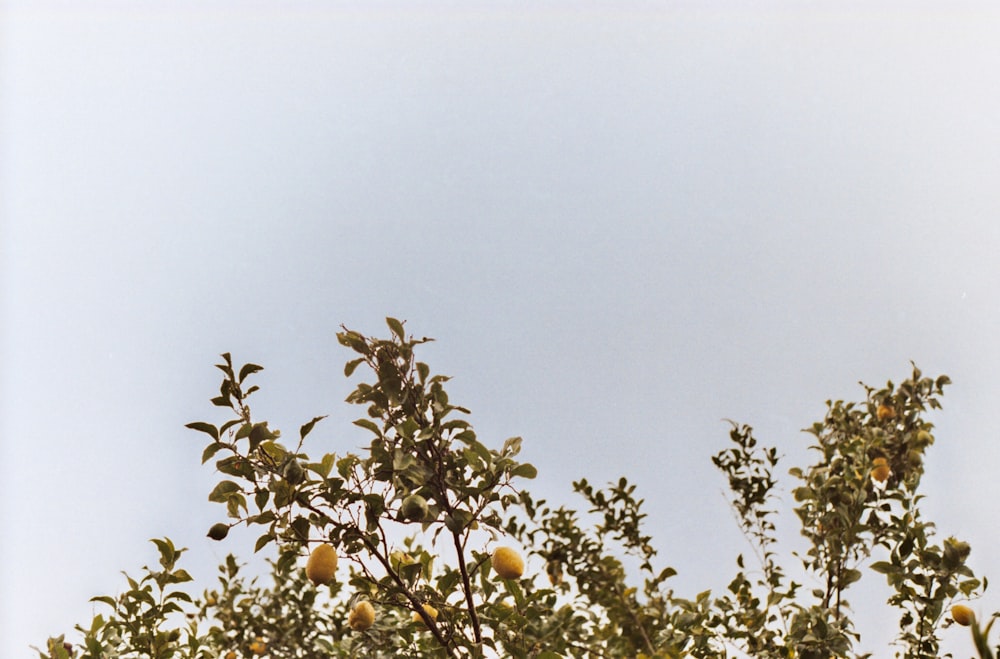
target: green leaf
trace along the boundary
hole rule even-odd
[[[505,440],[502,450],[502,454],[512,456],[517,454],[520,450],[523,439],[520,437],[512,437]]]
[[[172,542],[168,539],[150,539],[158,548],[160,555],[160,563],[165,567],[169,567],[175,560],[178,553],[175,549]]]
[[[859,581],[863,575],[859,570],[853,569],[847,569],[842,571],[839,577],[839,581],[840,585],[845,587],[850,584]]]
[[[242,477],[247,476],[248,464],[247,460],[241,456],[235,455],[220,460],[216,462],[216,468],[222,473],[233,476]]]
[[[337,334],[338,341],[343,345],[350,348],[363,355],[369,355],[371,352],[363,336],[353,331],[345,331]]]
[[[217,484],[216,486],[209,495],[209,501],[220,503],[225,503],[232,494],[240,491],[240,487],[236,482],[225,480]]]
[[[280,555],[276,565],[276,570],[279,572],[284,572],[290,569],[298,559],[298,551],[292,548],[291,550],[283,551]]]
[[[375,423],[370,420],[366,419],[358,419],[353,422],[355,425],[369,430],[378,436],[381,436],[381,430]]]
[[[171,583],[182,583],[192,581],[193,579],[187,571],[182,569],[178,569],[172,573]]]
[[[397,449],[394,453],[392,461],[394,471],[400,472],[405,470],[415,463],[417,459],[414,455],[402,451]]]
[[[459,509],[455,509],[452,513],[445,518],[444,522],[449,531],[456,534],[462,533],[472,520],[472,514],[465,510]]]
[[[663,581],[677,575],[677,571],[672,567],[667,567],[662,571],[657,578],[657,581]]]
[[[386,320],[387,325],[400,341],[405,341],[405,334],[403,324],[395,318],[387,317]]]
[[[259,489],[255,494],[255,505],[257,506],[258,510],[263,511],[265,505],[266,505],[270,495],[270,491],[266,489]]]
[[[528,479],[532,479],[536,478],[538,473],[536,468],[532,465],[528,463],[520,464],[511,472],[513,476],[517,476]]]
[[[217,427],[211,424],[204,422],[192,422],[185,425],[187,428],[206,433],[207,434],[217,441],[219,438],[219,432]]]
[[[226,364],[216,364],[216,367],[223,371],[225,373],[232,379],[233,375],[232,366],[231,356],[229,352],[220,354]]]
[[[336,462],[336,466],[339,474],[345,479],[348,478],[351,469],[359,462],[359,457],[353,454],[348,454]]]
[[[378,526],[378,521],[385,508],[385,502],[381,495],[377,494],[368,494],[364,496],[365,512],[366,519],[369,530]]]
[[[345,364],[344,373],[345,377],[350,377],[359,365],[364,362],[364,358],[362,357],[350,361]]]
[[[242,422],[242,419],[231,419],[223,424],[219,429],[220,436],[230,429],[232,427]]]
[[[312,470],[324,478],[328,477],[333,467],[336,458],[335,454],[325,454],[319,463],[312,463],[308,465],[308,468]]]
[[[327,417],[324,415],[313,418],[310,422],[303,425],[300,429],[300,437],[303,439],[311,432],[314,427],[316,423]]]
[[[240,518],[240,509],[247,510],[246,499],[241,493],[237,493],[230,496],[226,502],[228,515],[233,518]]]
[[[301,517],[297,517],[290,525],[292,529],[298,538],[303,541],[309,540],[308,539],[310,525],[308,519]]]
[[[890,563],[886,561],[878,561],[870,564],[870,569],[878,573],[884,574],[888,574],[895,571],[894,566]]]
[[[272,439],[276,436],[268,429],[268,422],[263,422],[259,423],[253,424],[249,434],[250,446],[251,451],[255,449],[264,441],[268,439]]]
[[[255,544],[254,553],[258,552],[268,544],[275,539],[273,533],[266,533],[258,538]]]
[[[252,363],[247,363],[241,368],[238,381],[241,383],[245,380],[246,377],[252,374],[263,370],[263,367]]]
[[[207,446],[203,452],[201,462],[203,464],[213,457],[218,451],[224,447],[223,443],[216,442]]]
[[[268,510],[247,519],[247,524],[268,524],[273,522],[278,518],[272,510]]]
[[[438,579],[438,591],[444,593],[449,593],[457,586],[461,579],[461,573],[457,570],[450,570]]]

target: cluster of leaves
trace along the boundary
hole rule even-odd
[[[305,422],[292,445],[283,443],[281,432],[253,416],[248,400],[259,388],[247,380],[262,368],[254,363],[235,368],[229,354],[223,355],[221,388],[211,402],[229,415],[220,425],[200,421],[187,425],[210,439],[201,456],[224,476],[208,496],[225,507],[228,520],[212,525],[208,536],[221,542],[235,524],[261,529],[254,550],[275,546],[270,585],[246,579],[232,555],[220,569],[219,585],[196,599],[178,587],[192,578],[175,564],[184,550],[156,539],[162,570],[149,570],[121,596],[94,598],[112,609],[78,630],[84,638],[75,645],[53,637],[40,657],[339,657],[719,657],[735,653],[751,657],[815,659],[850,656],[859,637],[852,624],[846,590],[861,578],[866,563],[894,589],[888,604],[900,610],[899,656],[909,659],[937,657],[946,608],[956,597],[971,598],[984,588],[967,567],[968,545],[952,538],[936,543],[932,524],[921,519],[918,492],[925,450],[934,440],[924,412],[937,408],[947,378],[927,379],[917,370],[898,387],[868,388],[863,403],[827,402],[827,416],[810,429],[817,462],[794,470],[796,511],[809,547],[798,557],[800,577],[821,585],[809,591],[790,578],[777,550],[775,518],[777,450],[758,445],[750,427],[732,424],[729,447],[712,458],[728,480],[733,508],[759,565],[748,567],[740,554],[736,574],[725,593],[677,597],[667,585],[675,568],[658,565],[651,538],[643,532],[643,502],[626,478],[600,489],[581,479],[572,486],[587,506],[583,512],[537,500],[518,483],[536,477],[534,466],[518,461],[521,438],[510,438],[495,449],[480,442],[463,408],[450,402],[443,377],[415,358],[416,348],[429,340],[406,336],[402,322],[388,318],[389,338],[371,338],[345,327],[337,340],[356,354],[344,367],[348,378],[364,365],[375,379],[357,384],[346,400],[366,410],[355,424],[369,433],[369,443],[360,453],[306,452],[306,439],[324,416]],[[301,561],[318,544],[330,544],[348,566],[339,579],[320,587],[306,580]],[[539,568],[514,578],[500,578],[489,559],[500,544],[519,546]],[[360,602],[369,602],[377,613],[373,625],[352,629],[348,613]],[[973,625],[974,639],[982,657],[989,656],[988,626]]]

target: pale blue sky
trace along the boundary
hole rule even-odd
[[[212,416],[218,352],[264,365],[257,414],[288,430],[319,414],[331,414],[315,431],[314,447],[348,450],[356,444],[341,366],[348,355],[334,343],[339,323],[378,334],[386,314],[407,320],[410,331],[439,339],[423,353],[434,369],[455,376],[451,391],[488,443],[522,434],[527,458],[539,467],[538,494],[566,500],[572,479],[632,479],[649,503],[649,527],[682,595],[725,586],[742,546],[709,458],[727,443],[725,417],[748,423],[792,459],[809,439],[797,431],[821,417],[825,399],[861,397],[858,379],[878,384],[908,376],[909,361],[952,378],[926,476],[926,511],[942,532],[970,539],[974,568],[1000,579],[997,460],[1000,203],[1000,14],[973,3],[674,3],[70,2],[6,0],[0,18],[0,478],[0,656],[29,656],[26,648],[91,617],[90,597],[121,590],[120,572],[156,561],[148,538],[167,535],[190,550],[188,567],[205,586],[228,550],[250,559],[248,545],[213,544],[203,534],[225,512],[205,499],[216,477],[199,463],[202,440],[182,424]],[[869,616],[861,646],[883,656],[895,621]],[[875,583],[854,595],[858,601],[886,596]],[[968,640],[949,632],[960,655]],[[992,593],[981,610],[1000,609]]]

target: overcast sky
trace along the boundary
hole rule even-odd
[[[925,515],[972,544],[974,569],[1000,579],[998,485],[1000,173],[1000,14],[975,3],[784,2],[195,2],[6,0],[0,27],[0,656],[13,657],[101,611],[88,598],[122,591],[123,577],[157,560],[149,538],[167,536],[190,549],[186,566],[204,588],[229,550],[251,560],[249,542],[211,543],[204,534],[225,512],[206,498],[218,475],[199,464],[203,438],[182,427],[187,421],[219,418],[207,400],[217,392],[217,354],[262,364],[256,415],[289,432],[319,413],[331,415],[312,434],[312,450],[345,452],[359,445],[341,366],[350,356],[334,340],[339,324],[382,335],[386,314],[406,320],[409,331],[439,339],[422,353],[434,370],[452,375],[452,400],[470,408],[481,439],[496,446],[512,434],[525,437],[524,457],[538,466],[537,495],[570,502],[571,480],[632,478],[648,505],[649,526],[679,596],[726,587],[742,544],[709,457],[728,443],[725,417],[750,424],[793,463],[809,440],[800,430],[823,417],[825,399],[864,397],[859,379],[875,385],[908,377],[912,359],[927,373],[951,375],[925,477]],[[859,606],[864,649],[883,657],[896,625],[892,612]],[[872,574],[849,600],[877,602],[888,595]],[[945,632],[958,655],[972,652],[965,631]],[[973,608],[1000,610],[993,592]],[[797,543],[791,518],[782,531]]]

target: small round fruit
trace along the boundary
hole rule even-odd
[[[237,659],[237,655],[235,651],[229,650],[225,655],[225,659]]]
[[[217,523],[212,525],[208,532],[207,536],[211,539],[218,541],[225,539],[228,534],[230,528],[228,524],[224,523]]]
[[[524,572],[524,561],[517,551],[508,547],[499,547],[492,553],[491,563],[493,568],[502,579],[516,579],[521,577]]]
[[[957,604],[952,607],[951,612],[952,619],[958,624],[964,626],[969,626],[974,622],[975,616],[971,608],[961,604]]]
[[[332,546],[324,543],[316,547],[311,554],[307,562],[306,569],[306,577],[316,585],[326,584],[332,581],[336,570],[338,559],[336,552]]]
[[[305,479],[305,472],[301,464],[298,460],[293,458],[286,465],[283,471],[284,478],[290,485],[298,485]]]
[[[428,514],[428,504],[426,500],[423,496],[416,494],[412,494],[404,499],[401,505],[401,514],[404,519],[412,521],[419,521],[425,519]]]
[[[890,468],[885,459],[886,458],[876,458],[873,462],[873,467],[871,471],[871,477],[876,481],[880,483],[885,483],[888,479],[891,472]]]
[[[895,410],[891,407],[883,403],[878,406],[876,412],[877,419],[880,421],[889,420],[895,418],[896,414]]]
[[[428,603],[423,603],[422,607],[424,611],[432,620],[436,620],[438,615],[438,611],[432,606]],[[412,617],[413,621],[419,623],[423,623],[423,618],[418,612],[414,611]]]
[[[265,653],[267,649],[267,646],[263,639],[258,637],[257,639],[250,644],[249,648],[252,653],[257,655],[261,655]]]
[[[355,631],[364,631],[370,628],[374,624],[375,616],[375,610],[372,604],[368,600],[364,600],[357,603],[350,612],[348,618],[348,625]]]

